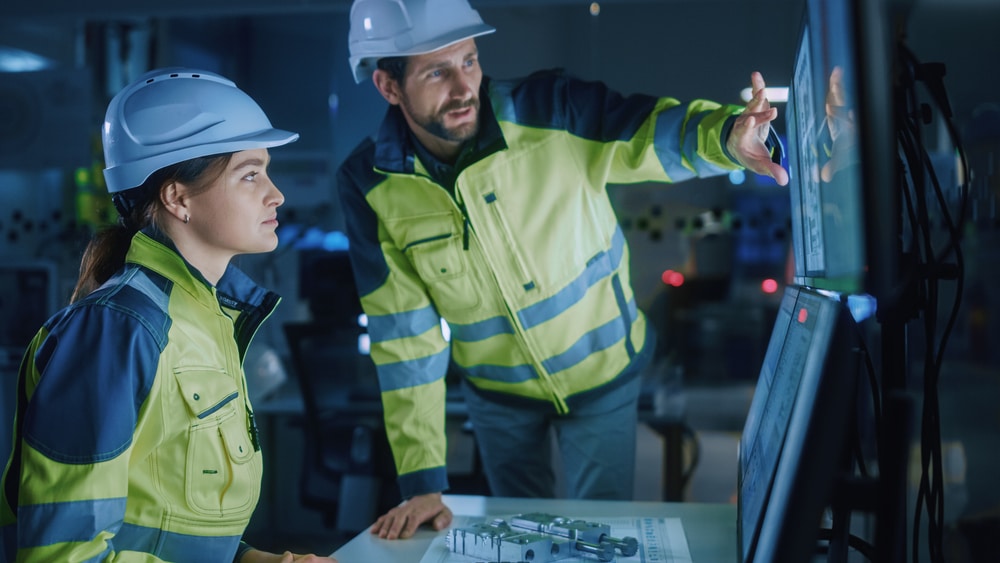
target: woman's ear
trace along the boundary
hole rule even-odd
[[[380,69],[376,69],[373,73],[372,80],[379,93],[392,105],[399,105],[401,98],[399,90],[399,83],[394,79],[390,75],[387,71]]]
[[[160,199],[166,211],[180,221],[186,223],[190,220],[190,211],[185,186],[175,181],[171,181],[163,186],[160,191]]]

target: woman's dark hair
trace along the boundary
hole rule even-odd
[[[122,267],[133,236],[140,230],[150,225],[156,225],[157,212],[161,206],[160,193],[162,188],[173,182],[179,182],[187,186],[189,196],[204,191],[223,173],[231,158],[232,153],[195,158],[165,167],[153,173],[141,186],[116,193],[112,198],[120,217],[117,224],[104,228],[92,237],[82,256],[78,280],[71,296],[71,302],[77,301],[99,287]]]
[[[377,68],[387,72],[391,77],[403,87],[407,63],[407,57],[401,56],[396,56],[392,57],[385,57],[377,60]]]

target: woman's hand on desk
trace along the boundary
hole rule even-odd
[[[434,530],[440,531],[450,526],[452,519],[452,511],[443,503],[441,493],[431,493],[412,497],[390,510],[384,515],[379,517],[369,530],[383,539],[406,539],[412,537],[421,524],[429,522]]]

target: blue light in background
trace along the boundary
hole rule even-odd
[[[323,239],[322,246],[324,250],[332,251],[337,250],[347,250],[349,247],[349,243],[347,237],[343,232],[334,230],[326,233]]]
[[[349,249],[349,241],[344,233],[337,230],[325,231],[316,227],[306,227],[296,224],[280,226],[277,232],[280,241],[283,246],[290,246],[296,249],[322,249],[328,251],[345,250]]]
[[[27,72],[38,71],[51,68],[56,65],[51,59],[35,53],[17,48],[0,45],[0,72]]]
[[[848,294],[846,297],[846,304],[848,309],[856,323],[860,323],[875,314],[877,310],[877,302],[876,298],[868,294]],[[832,298],[839,299],[843,299],[843,293],[830,290],[817,289],[817,292]]]
[[[873,296],[866,294],[852,294],[847,297],[847,306],[856,322],[861,322],[875,314],[877,310],[877,301]]]

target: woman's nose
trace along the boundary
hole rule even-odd
[[[268,204],[274,204],[276,208],[284,203],[285,199],[283,194],[273,182],[271,184],[272,189],[268,197]]]

